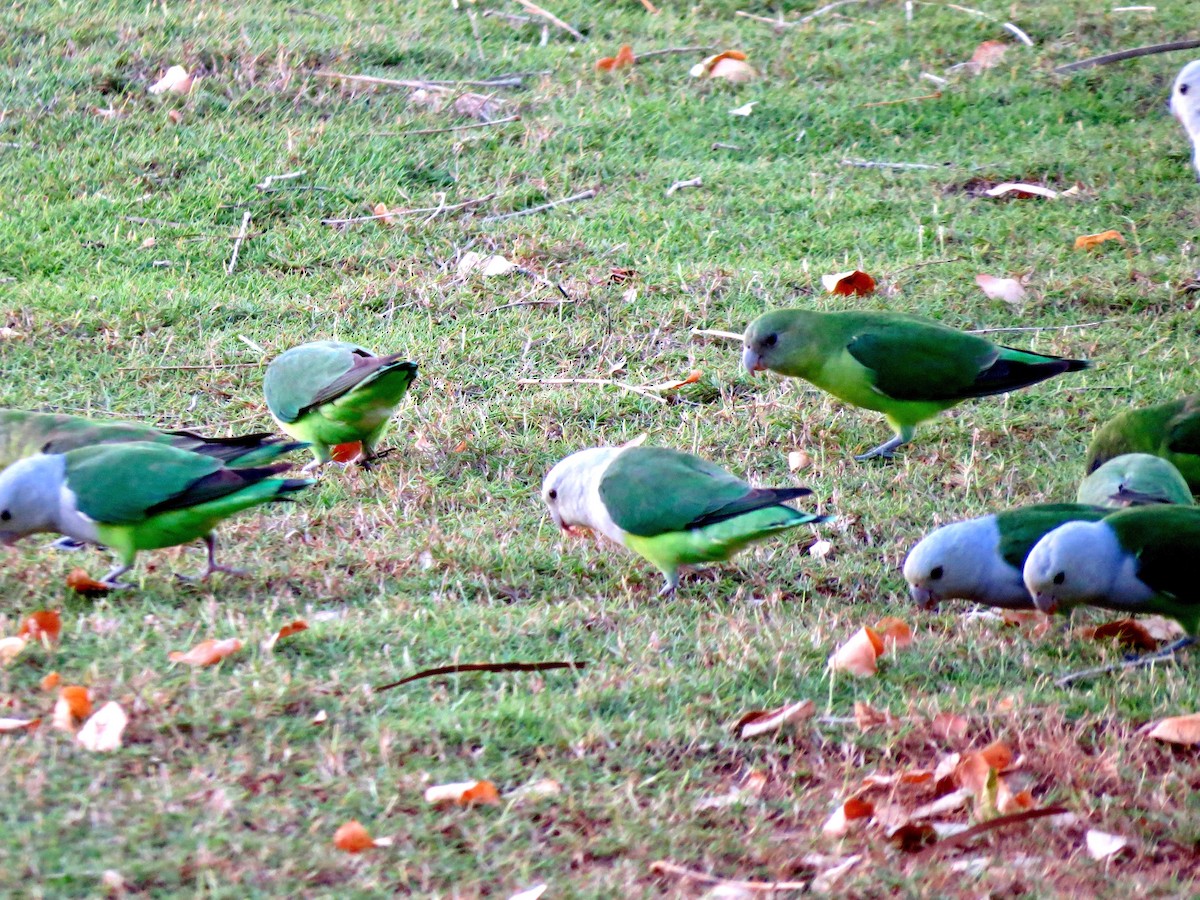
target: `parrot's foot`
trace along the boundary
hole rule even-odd
[[[1056,685],[1061,687],[1070,685],[1084,679],[1127,669],[1137,668],[1158,663],[1174,662],[1176,658],[1176,651],[1191,645],[1195,642],[1194,638],[1186,637],[1160,650],[1120,663],[1070,674],[1057,680]]]
[[[76,540],[67,536],[63,536],[50,544],[50,548],[59,551],[73,552],[78,551],[87,546],[86,542]]]
[[[669,582],[664,585],[664,587],[657,593],[657,597],[662,598],[670,597],[676,592],[677,584]]]
[[[863,461],[875,458],[892,459],[894,456],[894,451],[909,441],[900,436],[895,436],[882,444],[869,450],[862,454],[856,456],[855,459],[859,461]]]
[[[207,563],[204,571],[197,576],[185,576],[177,574],[177,578],[183,581],[193,583],[207,580],[213,574],[219,572],[238,577],[243,577],[249,575],[246,571],[220,564],[216,560],[216,536],[210,533],[203,538],[207,551]]]
[[[318,460],[313,460],[301,468],[301,474],[306,474],[318,472],[326,464],[322,461]]]
[[[373,449],[369,451],[365,449],[352,461],[352,464],[356,464],[366,471],[373,471],[375,463],[382,460],[394,452],[394,448],[387,448],[383,450],[377,451]]]
[[[118,581],[119,577],[131,568],[127,565],[117,565],[112,568],[100,579],[100,583],[113,590],[120,590],[131,589],[135,586],[130,583]]]

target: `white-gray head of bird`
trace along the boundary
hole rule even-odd
[[[598,447],[578,451],[558,462],[545,477],[542,488],[542,497],[556,526],[569,533],[577,526],[608,534],[615,528],[599,495],[599,483],[608,465],[622,449],[618,447]]]
[[[37,455],[14,462],[0,473],[0,544],[9,545],[32,533],[58,531],[64,500],[70,503],[70,498],[64,498],[65,486],[65,458],[60,455]]]
[[[1113,606],[1121,601],[1134,602],[1144,599],[1153,593],[1136,576],[1137,560],[1123,549],[1114,531],[1102,521],[1092,522],[1073,521],[1065,524],[1047,534],[1034,546],[1026,560],[1023,575],[1025,584],[1038,609],[1050,613],[1082,604]]]
[[[911,550],[904,563],[903,570],[913,600],[923,609],[934,609],[941,600],[962,599],[1004,608],[1030,608],[1032,600],[1025,588],[1019,571],[1000,556],[1000,535],[995,516],[984,517],[948,524],[930,533]]]
[[[1200,140],[1200,59],[1187,64],[1179,73],[1173,85],[1170,103],[1170,111],[1179,120],[1193,140]]]

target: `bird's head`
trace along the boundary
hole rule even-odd
[[[944,599],[960,599],[994,602],[1007,598],[994,596],[1002,587],[989,585],[997,556],[997,537],[993,516],[980,519],[952,523],[930,533],[911,550],[904,563],[903,570],[913,600],[921,609],[932,610]]]
[[[578,530],[594,528],[590,508],[598,481],[608,463],[620,448],[600,447],[579,451],[563,459],[552,468],[543,481],[542,497],[556,526],[569,533],[574,533]]]
[[[1102,521],[1096,522],[1073,521],[1065,524],[1045,535],[1031,550],[1025,562],[1023,574],[1024,582],[1038,609],[1048,614],[1105,598],[1117,576],[1125,556],[1113,530]]]
[[[1181,70],[1174,83],[1170,103],[1170,111],[1178,119],[1194,140],[1200,139],[1200,59],[1189,63]]]
[[[59,493],[65,463],[62,456],[39,455],[16,461],[0,473],[0,544],[7,546],[30,534],[53,530],[59,507]]]
[[[802,377],[807,368],[807,353],[811,346],[808,334],[811,315],[801,310],[777,310],[763,315],[753,321],[747,328],[743,337],[743,365],[750,374],[769,369],[785,375]]]

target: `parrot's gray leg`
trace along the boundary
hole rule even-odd
[[[99,580],[109,588],[117,590],[133,588],[131,584],[115,580],[131,568],[129,565],[116,564]]]
[[[664,573],[666,580],[663,588],[658,592],[657,596],[661,598],[670,597],[675,593],[679,583],[679,575],[677,570],[670,573]]]
[[[176,575],[180,580],[188,582],[195,582],[207,580],[212,574],[219,572],[239,577],[247,575],[246,571],[219,564],[216,560],[216,539],[214,534],[210,533],[203,537],[207,550],[207,564],[205,570],[198,576],[190,576]]]
[[[909,442],[909,440],[898,434],[884,443],[863,453],[854,457],[859,461],[863,461],[878,457],[886,459],[891,459],[896,449]]]
[[[87,546],[86,542],[76,540],[67,536],[63,536],[50,544],[50,548],[59,551],[66,551],[71,552],[80,550]]]

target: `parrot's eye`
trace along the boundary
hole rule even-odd
[[[1186,83],[1179,86],[1179,93],[1182,95],[1187,94],[1188,90],[1188,86]]]
[[[550,500],[554,500],[557,499],[557,491],[554,489],[549,490],[547,495]]]
[[[931,580],[938,580],[942,578],[944,574],[944,567],[939,565],[932,569],[929,576]]]
[[[762,346],[767,347],[772,347],[776,345],[777,341],[777,335],[773,333],[763,339]]]
[[[1062,585],[1065,581],[1065,572],[1058,572],[1054,577],[1052,582],[1056,585]]]
[[[0,520],[5,521],[11,520],[12,516],[11,512],[8,510],[0,511]]]

